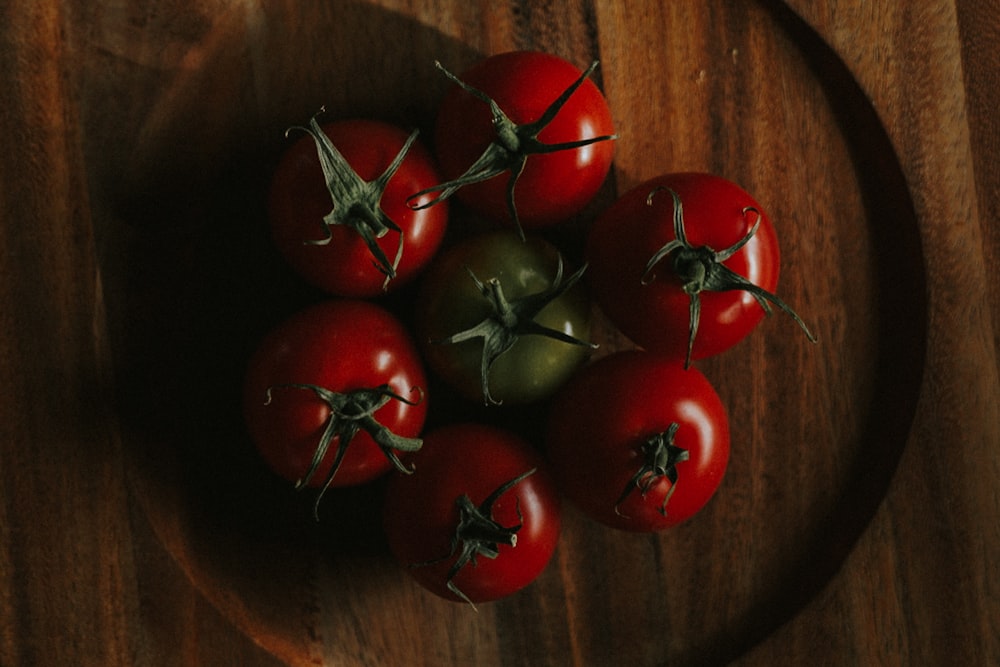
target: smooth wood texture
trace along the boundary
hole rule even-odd
[[[1000,664],[1000,411],[1000,290],[994,268],[1000,255],[1000,128],[999,5],[988,0],[917,0],[905,3],[690,0],[651,2],[261,2],[63,3],[0,1],[0,231],[0,499],[0,665],[608,664]],[[666,536],[612,535],[568,509],[563,542],[543,578],[522,593],[474,613],[425,594],[389,559],[377,527],[379,485],[331,494],[320,526],[311,522],[308,499],[288,492],[263,470],[240,430],[238,391],[242,366],[257,337],[289,311],[317,297],[289,274],[270,249],[263,226],[263,189],[287,125],[300,122],[324,103],[332,116],[362,115],[427,128],[445,83],[430,64],[437,58],[458,70],[482,55],[514,48],[548,49],[582,65],[594,58],[620,132],[614,173],[593,208],[556,235],[572,254],[589,217],[624,189],[663,170],[707,169],[740,181],[768,207],[783,243],[782,293],[822,335],[816,348],[779,315],[733,353],[703,365],[730,408],[735,452],[725,484],[706,512]],[[533,435],[545,406],[521,416],[516,426]],[[605,325],[599,334],[605,352],[628,344]],[[457,404],[453,409],[490,420],[508,416]]]

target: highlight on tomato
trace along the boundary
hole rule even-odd
[[[323,493],[329,486],[351,486],[369,482],[393,469],[408,472],[399,454],[419,450],[428,407],[426,374],[416,346],[400,321],[383,307],[368,301],[343,299],[317,303],[291,316],[263,338],[248,364],[242,399],[248,432],[264,460],[274,472],[300,487],[319,489],[316,500],[317,508]]]
[[[270,184],[268,208],[272,237],[281,254],[306,281],[334,295],[360,298],[373,297],[406,284],[426,266],[443,241],[448,219],[448,206],[416,210],[407,203],[414,193],[440,181],[439,171],[430,153],[419,141],[416,130],[409,134],[392,124],[368,119],[335,120],[321,126],[314,116],[307,125],[288,130],[305,134],[289,146],[278,162]]]
[[[561,520],[559,496],[540,455],[525,441],[505,429],[470,422],[447,425],[426,433],[422,449],[406,457],[415,470],[413,475],[392,475],[387,486],[384,507],[384,527],[391,552],[421,586],[445,599],[472,604],[497,600],[519,591],[539,577],[552,557],[558,541]]]
[[[644,351],[633,350],[607,355],[584,368],[557,394],[551,406],[545,446],[550,469],[562,493],[589,517],[613,528],[634,532],[653,532],[672,527],[697,514],[713,496],[723,480],[730,453],[730,434],[727,413],[716,391],[698,369],[685,369],[678,361]]]
[[[644,348],[685,360],[685,364],[726,351],[747,336],[772,309],[772,304],[792,317],[813,343],[817,339],[794,310],[774,294],[778,282],[780,255],[776,231],[764,210],[747,192],[729,180],[707,173],[675,173],[652,178],[625,193],[595,221],[588,234],[586,255],[591,267],[589,276],[594,298],[608,317],[629,339]]]
[[[556,55],[533,51],[515,51],[489,56],[456,77],[439,62],[435,64],[453,83],[438,109],[435,127],[435,151],[446,181],[420,191],[419,196],[438,193],[417,208],[432,206],[454,194],[471,209],[494,220],[512,222],[520,235],[524,228],[533,229],[554,225],[578,213],[592,200],[604,182],[612,164],[616,134],[606,99],[590,77],[598,65],[596,60],[584,71]]]

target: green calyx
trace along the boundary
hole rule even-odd
[[[475,604],[454,584],[453,578],[470,562],[475,568],[478,555],[495,560],[500,554],[499,545],[504,544],[515,548],[517,541],[517,533],[522,528],[523,520],[518,504],[517,509],[519,522],[516,526],[504,527],[492,518],[492,510],[494,503],[505,493],[521,481],[535,473],[537,469],[533,468],[505,483],[491,493],[480,505],[476,506],[466,493],[456,498],[455,503],[459,513],[459,520],[451,540],[451,547],[449,553],[443,557],[423,562],[411,564],[411,567],[420,567],[438,563],[458,555],[445,577],[448,590],[475,608]]]
[[[497,405],[502,402],[493,398],[489,389],[489,374],[494,363],[515,345],[520,338],[527,335],[539,335],[572,345],[596,348],[595,344],[583,341],[560,331],[539,324],[535,318],[547,305],[562,295],[579,281],[587,267],[583,266],[563,282],[563,260],[559,255],[556,274],[550,286],[543,291],[508,300],[498,279],[491,278],[483,282],[468,268],[469,273],[483,297],[490,303],[492,313],[477,325],[435,342],[441,344],[454,344],[477,338],[483,338],[483,347],[481,361],[481,384],[485,404]]]
[[[722,263],[731,257],[748,243],[758,229],[761,218],[759,211],[751,207],[743,208],[743,216],[754,214],[756,219],[746,235],[729,248],[718,252],[707,246],[694,247],[688,241],[685,233],[682,203],[677,193],[671,189],[661,187],[653,190],[647,197],[647,205],[651,205],[655,196],[662,190],[667,190],[673,198],[673,224],[675,239],[664,245],[647,262],[642,278],[642,284],[650,284],[655,278],[655,269],[665,257],[672,256],[672,269],[682,282],[684,292],[690,296],[689,319],[689,332],[685,368],[691,365],[693,347],[699,324],[701,308],[700,295],[701,291],[717,291],[742,290],[750,293],[767,314],[771,314],[771,304],[775,305],[793,318],[812,343],[818,341],[795,311],[778,297],[731,270]]]
[[[418,210],[428,207],[448,198],[464,186],[487,180],[509,171],[506,194],[508,213],[522,239],[524,234],[517,211],[515,200],[515,186],[529,156],[579,148],[598,142],[616,139],[618,135],[606,135],[575,141],[550,144],[541,141],[538,136],[555,117],[572,95],[597,67],[599,61],[594,61],[585,72],[555,99],[536,121],[519,125],[513,122],[492,98],[483,92],[467,84],[450,72],[439,62],[435,60],[435,65],[448,78],[467,92],[488,105],[491,111],[495,137],[476,161],[462,174],[454,179],[416,193],[409,198],[410,203],[428,193],[438,192],[436,197],[414,208]]]
[[[625,516],[619,509],[621,505],[634,490],[638,489],[644,499],[657,480],[665,477],[671,485],[659,509],[661,515],[666,516],[666,507],[675,490],[679,478],[676,464],[689,459],[689,451],[674,445],[674,438],[679,427],[678,423],[672,423],[667,431],[653,435],[641,443],[640,447],[643,463],[626,485],[613,510],[620,516]]]
[[[366,181],[358,175],[320,127],[314,115],[307,126],[297,126],[289,129],[286,135],[293,130],[305,131],[314,140],[333,208],[321,221],[326,235],[320,239],[303,241],[310,245],[327,245],[332,239],[332,227],[340,225],[351,229],[361,236],[372,255],[374,266],[385,275],[383,290],[387,287],[389,281],[396,276],[404,245],[404,235],[401,229],[381,208],[381,200],[388,183],[401,164],[418,134],[417,129],[410,134],[404,145],[384,172],[373,181]],[[376,241],[391,231],[398,234],[397,250],[394,259],[390,260]]]
[[[419,393],[419,398],[414,402],[394,392],[388,384],[372,388],[362,388],[343,393],[339,393],[311,384],[290,383],[269,387],[266,392],[265,404],[270,404],[274,389],[291,388],[311,391],[329,407],[329,414],[309,467],[303,477],[296,482],[296,490],[308,485],[325,457],[332,442],[337,439],[337,447],[334,460],[315,501],[314,514],[318,520],[318,507],[322,497],[331,484],[355,435],[362,430],[368,434],[398,471],[409,474],[413,471],[397,457],[396,451],[413,452],[422,447],[422,439],[399,436],[375,419],[374,413],[391,400],[398,400],[409,405],[417,405],[423,398],[423,390],[417,387],[411,390]]]

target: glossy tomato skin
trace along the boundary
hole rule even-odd
[[[677,361],[643,351],[624,351],[601,358],[582,370],[557,396],[552,405],[546,438],[546,453],[559,488],[569,500],[592,518],[614,528],[634,532],[654,532],[674,526],[696,514],[712,497],[723,479],[731,450],[728,421],[723,403],[704,375],[692,368],[686,370]],[[665,477],[659,477],[644,497],[636,488],[616,507],[634,474],[642,467],[641,443],[652,435],[666,432],[674,422],[678,424],[673,443],[687,452],[688,459],[676,462],[677,482],[663,513],[659,512],[672,483]]]
[[[417,341],[430,368],[468,399],[482,402],[481,372],[482,344],[480,338],[453,344],[440,343],[442,339],[474,326],[491,314],[490,304],[478,289],[468,271],[473,272],[481,282],[497,277],[508,300],[540,292],[551,286],[557,270],[559,253],[555,247],[539,237],[529,235],[525,242],[511,231],[495,231],[466,238],[443,251],[424,276],[417,298],[416,315]],[[551,396],[588,357],[591,348],[574,345],[537,335],[521,337],[514,346],[496,361],[489,375],[489,389],[495,399],[507,405],[532,403]],[[578,284],[543,308],[534,321],[584,341],[589,339],[591,327],[590,301],[585,290]],[[567,264],[564,268],[564,280],[573,270]]]
[[[283,154],[277,166],[270,185],[268,206],[272,237],[281,254],[306,281],[334,295],[350,297],[374,297],[382,294],[386,276],[373,264],[373,256],[360,235],[352,229],[339,225],[331,228],[332,239],[324,246],[307,242],[325,238],[323,219],[334,206],[326,186],[314,140],[303,133]],[[404,245],[396,276],[385,285],[386,290],[393,290],[407,283],[422,270],[438,250],[446,231],[448,216],[447,201],[418,211],[406,202],[411,195],[440,181],[440,175],[432,155],[419,139],[413,143],[399,168],[389,181],[381,199],[381,208],[403,231]],[[358,175],[366,181],[374,180],[383,173],[403,147],[409,135],[400,128],[384,122],[364,119],[348,119],[324,124],[322,129]],[[390,230],[377,242],[390,261],[396,256],[399,234]]]
[[[722,264],[773,294],[778,283],[780,255],[776,233],[763,208],[742,188],[728,180],[706,173],[678,173],[659,176],[640,184],[623,195],[594,222],[588,235],[586,255],[590,263],[589,274],[593,295],[606,315],[625,335],[641,347],[684,359],[688,343],[690,298],[671,269],[669,257],[656,266],[655,277],[645,285],[643,278],[647,261],[674,238],[672,196],[661,189],[647,205],[647,197],[659,188],[671,188],[682,201],[685,232],[692,247],[706,245],[719,252],[732,246],[749,232],[758,215],[743,212],[748,206],[759,212],[760,226],[746,245]],[[754,329],[766,313],[747,291],[701,292],[701,315],[692,355],[695,360],[716,355],[734,346]]]
[[[527,229],[551,226],[579,212],[591,201],[605,180],[613,161],[614,141],[608,140],[575,149],[529,156],[515,188],[516,205],[521,225]],[[581,75],[581,69],[561,58],[541,52],[517,51],[489,56],[458,76],[461,80],[491,97],[515,124],[520,125],[536,121],[553,101]],[[435,126],[435,150],[445,179],[456,178],[472,165],[495,137],[489,105],[453,84],[440,105]],[[588,77],[537,138],[546,143],[578,141],[613,134],[614,127],[607,101],[594,83]],[[499,221],[507,222],[507,173],[464,187],[455,195],[475,211]]]
[[[329,415],[329,408],[310,390],[277,386],[290,383],[311,384],[341,393],[386,384],[415,405],[393,399],[375,412],[375,419],[402,437],[418,437],[425,422],[428,404],[426,376],[419,354],[407,330],[390,312],[371,302],[346,299],[321,302],[296,313],[265,336],[249,362],[244,388],[244,413],[250,435],[265,462],[279,475],[294,483],[306,474]],[[363,429],[352,438],[332,486],[349,486],[365,483],[386,473],[393,465]],[[337,442],[332,442],[322,465],[309,482],[309,486],[321,486],[327,477]],[[269,404],[266,399],[268,387],[274,387]]]
[[[481,557],[463,567],[452,581],[473,603],[492,601],[512,594],[535,580],[546,567],[557,545],[561,520],[559,496],[540,455],[524,440],[501,428],[468,422],[448,425],[426,433],[423,447],[406,459],[416,467],[413,475],[393,474],[387,486],[384,508],[384,528],[391,551],[421,585],[441,597],[455,601],[461,601],[447,586],[447,574],[455,559],[448,557],[459,516],[455,500],[465,493],[477,506],[499,487],[531,469],[537,470],[503,493],[492,507],[492,518],[505,528],[522,524],[516,535],[516,546],[501,544],[496,559]],[[415,566],[442,558],[440,562]]]

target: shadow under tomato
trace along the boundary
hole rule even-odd
[[[252,61],[225,56],[233,50],[245,55],[246,28],[238,21],[216,20],[198,48],[207,50],[200,70],[177,69],[165,88],[147,91],[149,115],[141,136],[120,139],[122,146],[103,144],[101,154],[118,156],[120,180],[96,185],[108,197],[112,214],[103,230],[105,287],[120,389],[120,408],[131,429],[149,437],[148,450],[138,458],[138,479],[158,477],[173,458],[185,498],[209,521],[252,536],[322,542],[329,532],[349,535],[337,543],[367,550],[378,548],[376,523],[356,508],[376,507],[377,489],[332,489],[323,503],[323,521],[312,521],[313,492],[298,493],[264,467],[244,431],[240,400],[245,364],[261,336],[293,312],[327,296],[300,281],[271,246],[265,211],[269,174],[286,143],[282,133],[325,106],[327,118],[370,117],[420,129],[428,142],[434,103],[446,85],[432,65],[439,58],[465,65],[477,54],[446,36],[401,16],[356,3],[343,3],[318,21],[298,22],[271,17],[255,40],[284,47]],[[368,49],[369,25],[406,37],[406,56]]]

